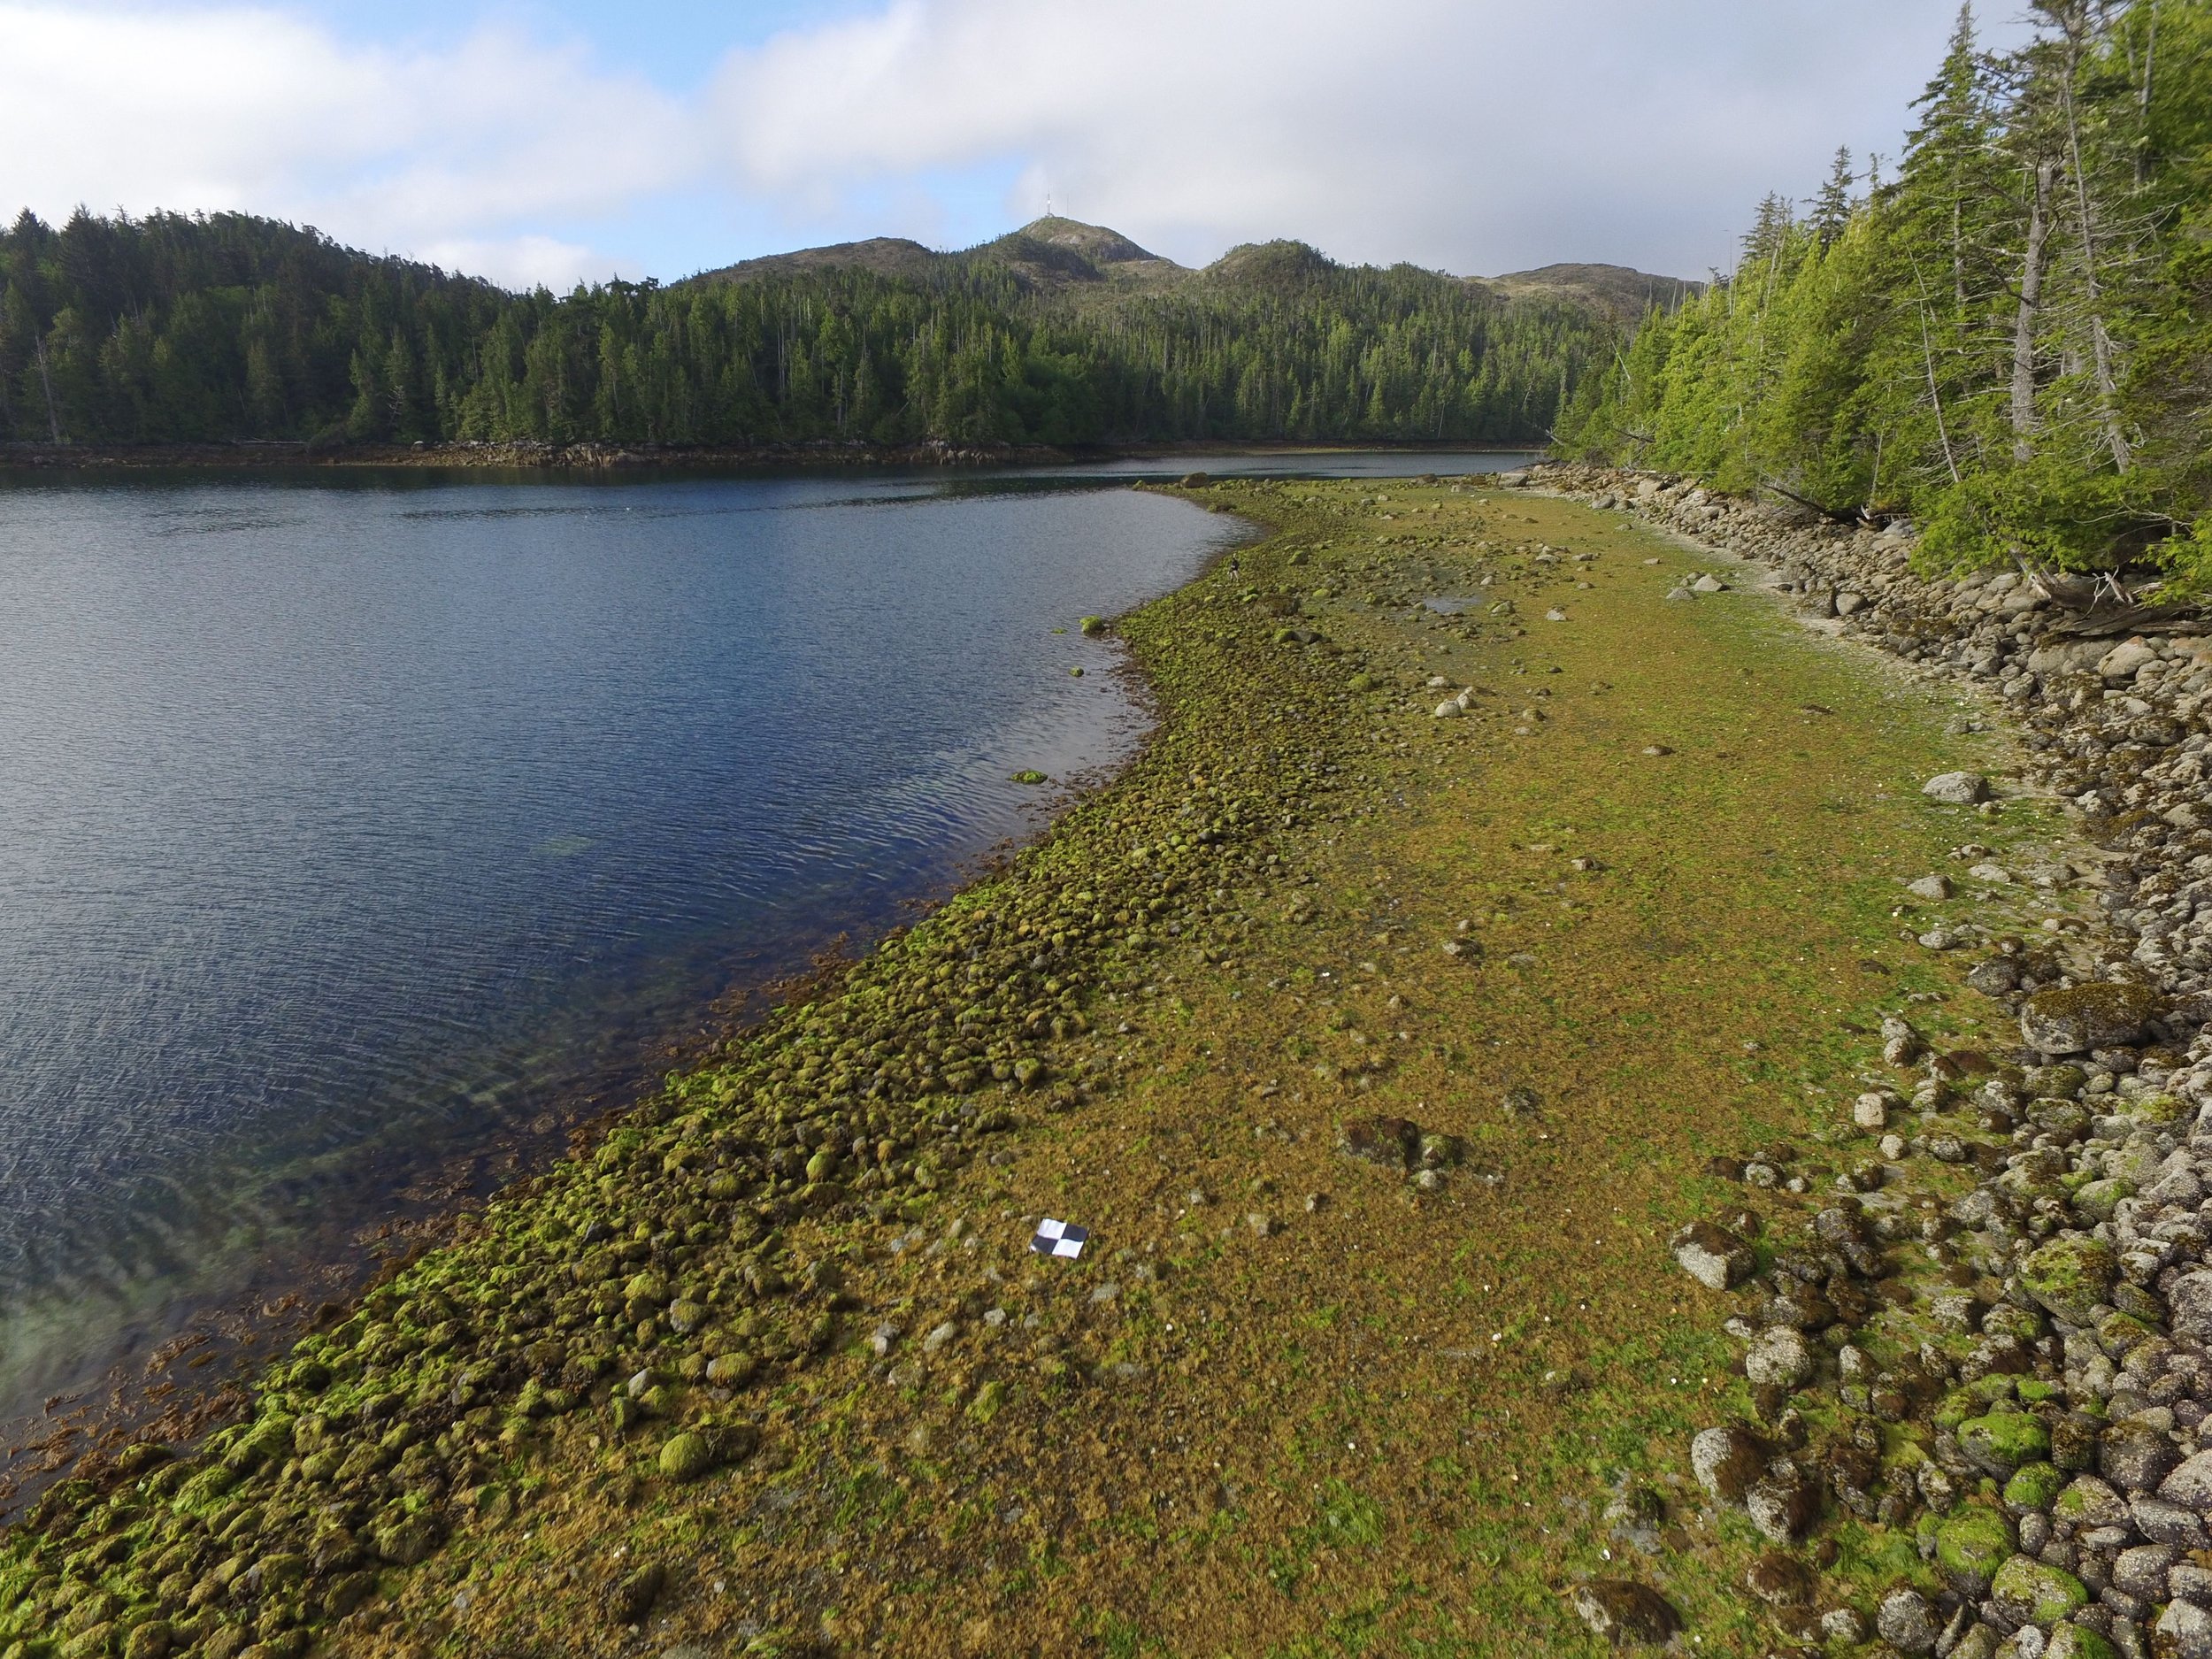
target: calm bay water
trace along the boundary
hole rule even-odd
[[[1123,757],[1142,733],[1110,645],[1074,630],[1186,580],[1240,528],[1176,500],[1054,478],[680,478],[595,484],[319,472],[311,478],[0,483],[0,1417],[172,1334],[196,1311],[303,1280],[303,1263],[356,1260],[358,1233],[406,1202],[405,1188],[635,1085],[657,1048],[726,991],[793,970],[841,933],[863,941],[895,922],[899,902],[944,889],[995,844],[1037,827],[1043,797],[1008,778],[1030,766],[1062,780]],[[1208,457],[1105,472],[1486,471],[1517,457]]]

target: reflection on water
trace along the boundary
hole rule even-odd
[[[727,987],[792,970],[840,933],[869,938],[995,843],[1034,826],[1038,795],[1008,780],[1032,766],[1060,779],[1124,755],[1138,733],[1105,641],[1082,637],[1076,618],[1120,611],[1185,579],[1239,528],[1168,497],[1018,477],[669,478],[600,484],[318,473],[309,478],[14,482],[0,491],[0,1417],[110,1359],[163,1340],[195,1309],[296,1278],[301,1261],[339,1257],[410,1182],[505,1139],[557,1105],[634,1081],[645,1057]],[[1463,472],[1514,458],[1424,456],[1400,470]],[[1310,457],[1302,470],[1344,470],[1358,458]],[[1179,457],[1170,473],[1233,464]]]

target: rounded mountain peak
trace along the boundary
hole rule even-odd
[[[1015,235],[1075,250],[1095,265],[1155,260],[1157,257],[1113,229],[1051,215],[1037,219],[1018,231]]]

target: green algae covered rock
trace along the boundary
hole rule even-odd
[[[1993,1373],[1973,1383],[1946,1393],[1932,1413],[1933,1425],[1939,1429],[1958,1430],[1964,1422],[2012,1399],[2016,1386],[2015,1378],[2001,1373]]]
[[[1992,1580],[1990,1596],[2021,1622],[2047,1626],[2070,1617],[2088,1603],[2089,1593],[2082,1582],[2070,1572],[2024,1555],[2013,1555],[1997,1570]]]
[[[2137,1095],[2124,1108],[2125,1115],[2139,1122],[2154,1127],[2171,1127],[2179,1122],[2187,1110],[2184,1102],[2171,1094],[2158,1092]]]
[[[671,1438],[663,1447],[658,1460],[661,1473],[670,1479],[680,1482],[695,1479],[708,1471],[714,1464],[713,1448],[706,1436],[694,1432],[683,1432]]]
[[[2055,1317],[2077,1326],[2089,1324],[2092,1308],[2108,1300],[2118,1269],[2116,1256],[2108,1245],[2086,1235],[2057,1238],[2039,1248],[2021,1264],[2020,1282],[2039,1303]]]
[[[2008,1507],[2020,1511],[2049,1509],[2067,1484],[2067,1476],[2049,1462],[2032,1462],[2021,1466],[2007,1483],[2003,1494],[2003,1501]]]
[[[2089,1627],[2069,1622],[2054,1628],[2044,1651],[2044,1659],[2119,1659],[2118,1650],[2107,1637]]]
[[[1936,1532],[1936,1565],[1947,1582],[1961,1594],[1978,1600],[1987,1593],[1998,1569],[2015,1554],[2016,1546],[2012,1525],[2003,1515],[1987,1508],[1968,1507],[1939,1525]]]
[[[714,1386],[733,1387],[741,1386],[750,1380],[758,1370],[758,1363],[751,1354],[741,1350],[717,1356],[708,1360],[703,1372],[706,1382]]]
[[[2120,1202],[2133,1195],[2136,1189],[2132,1182],[2116,1177],[2103,1177],[2086,1182],[2074,1194],[2072,1203],[2076,1213],[2090,1224],[2109,1221]]]
[[[1995,1411],[1962,1422],[1956,1434],[1962,1451],[1978,1467],[1993,1474],[2008,1477],[2023,1465],[2047,1460],[2050,1448],[2048,1432],[2039,1418],[2016,1410]]]

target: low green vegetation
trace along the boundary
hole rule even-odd
[[[1895,173],[1857,200],[1847,156],[1804,218],[1779,197],[1764,203],[1733,275],[1677,312],[1652,319],[1608,373],[1584,380],[1561,425],[1563,449],[1578,456],[1687,472],[1732,490],[1783,491],[1832,513],[1909,514],[1925,522],[1924,558],[1951,569],[2020,558],[2049,570],[2163,573],[2170,591],[2202,592],[2212,576],[2212,430],[2205,426],[2212,315],[2212,11],[2202,0],[2037,0],[2033,41],[2000,56],[1980,51],[1965,12]]]

